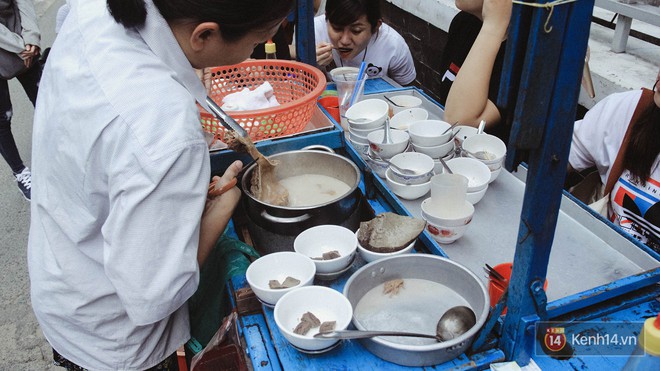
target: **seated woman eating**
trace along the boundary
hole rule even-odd
[[[328,71],[336,67],[360,67],[361,62],[365,62],[367,67],[366,72],[369,78],[387,76],[403,86],[409,84],[416,78],[416,71],[410,51],[402,36],[392,28],[382,22],[381,17],[380,0],[326,0],[325,14],[314,18],[317,64]]]
[[[581,171],[594,165],[597,169],[604,188],[603,194],[608,195],[607,214],[608,219],[632,236],[660,254],[660,140],[660,94],[657,80],[653,90],[644,89],[613,94],[605,98],[588,111],[583,120],[575,123],[569,159],[570,169]],[[656,79],[660,80],[660,71]]]

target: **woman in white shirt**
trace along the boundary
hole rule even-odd
[[[659,254],[660,252],[660,101],[660,70],[653,90],[644,89],[611,94],[599,102],[589,110],[583,119],[575,123],[569,159],[570,168],[581,171],[593,166],[597,168],[605,193],[609,192],[608,213],[609,220],[620,227],[631,236],[645,244]]]
[[[401,85],[408,85],[416,78],[416,71],[410,51],[403,37],[381,20],[380,0],[327,0],[325,7],[325,14],[314,18],[317,64],[328,72],[335,67],[359,67],[364,60],[367,66],[366,72],[369,78],[388,76]]]
[[[43,75],[34,119],[32,212],[28,254],[33,309],[58,363],[67,368],[141,370],[176,363],[175,351],[190,338],[187,300],[198,287],[199,268],[226,227],[241,194],[236,187],[207,201],[211,162],[195,102],[205,105],[206,90],[192,69],[239,63],[249,57],[255,45],[271,38],[292,6],[293,0],[210,0],[202,2],[187,0],[108,0],[70,0],[70,10],[54,44]],[[219,184],[227,184],[242,169],[239,160],[228,167]]]

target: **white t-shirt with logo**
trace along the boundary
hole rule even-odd
[[[378,32],[373,34],[365,50],[350,60],[342,60],[336,50],[332,51],[335,64],[339,67],[355,67],[359,68],[363,59],[367,65],[366,73],[370,78],[387,76],[402,85],[406,85],[412,82],[416,76],[416,72],[413,60],[408,46],[402,36],[389,26],[383,23],[380,27]],[[323,43],[331,43],[328,33],[328,24],[326,21],[325,14],[314,18],[315,36],[316,44]]]
[[[569,157],[570,166],[579,171],[595,165],[598,169],[603,185],[607,180],[611,167],[616,159],[620,147],[633,114],[641,96],[641,90],[611,94],[589,110],[583,120],[575,122],[572,144]],[[609,219],[632,236],[660,253],[660,223],[658,210],[660,198],[660,156],[658,156],[653,165],[650,176],[644,185],[633,181],[629,170],[624,170],[611,192],[609,207]]]

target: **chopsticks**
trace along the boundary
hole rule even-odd
[[[484,269],[488,274],[490,279],[494,280],[496,284],[500,284],[501,286],[506,287],[508,284],[508,279],[507,279],[494,269],[494,268],[487,264],[486,263]]]

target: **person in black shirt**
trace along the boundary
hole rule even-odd
[[[501,109],[495,105],[505,49],[505,43],[512,5],[512,0],[456,0],[455,5],[462,11],[455,16],[450,25],[448,39],[440,66],[441,80],[439,95],[441,104],[445,106],[445,121],[452,123],[457,122],[466,125],[477,126],[481,120],[486,120],[486,130],[490,133],[502,137],[500,122],[502,118]]]

